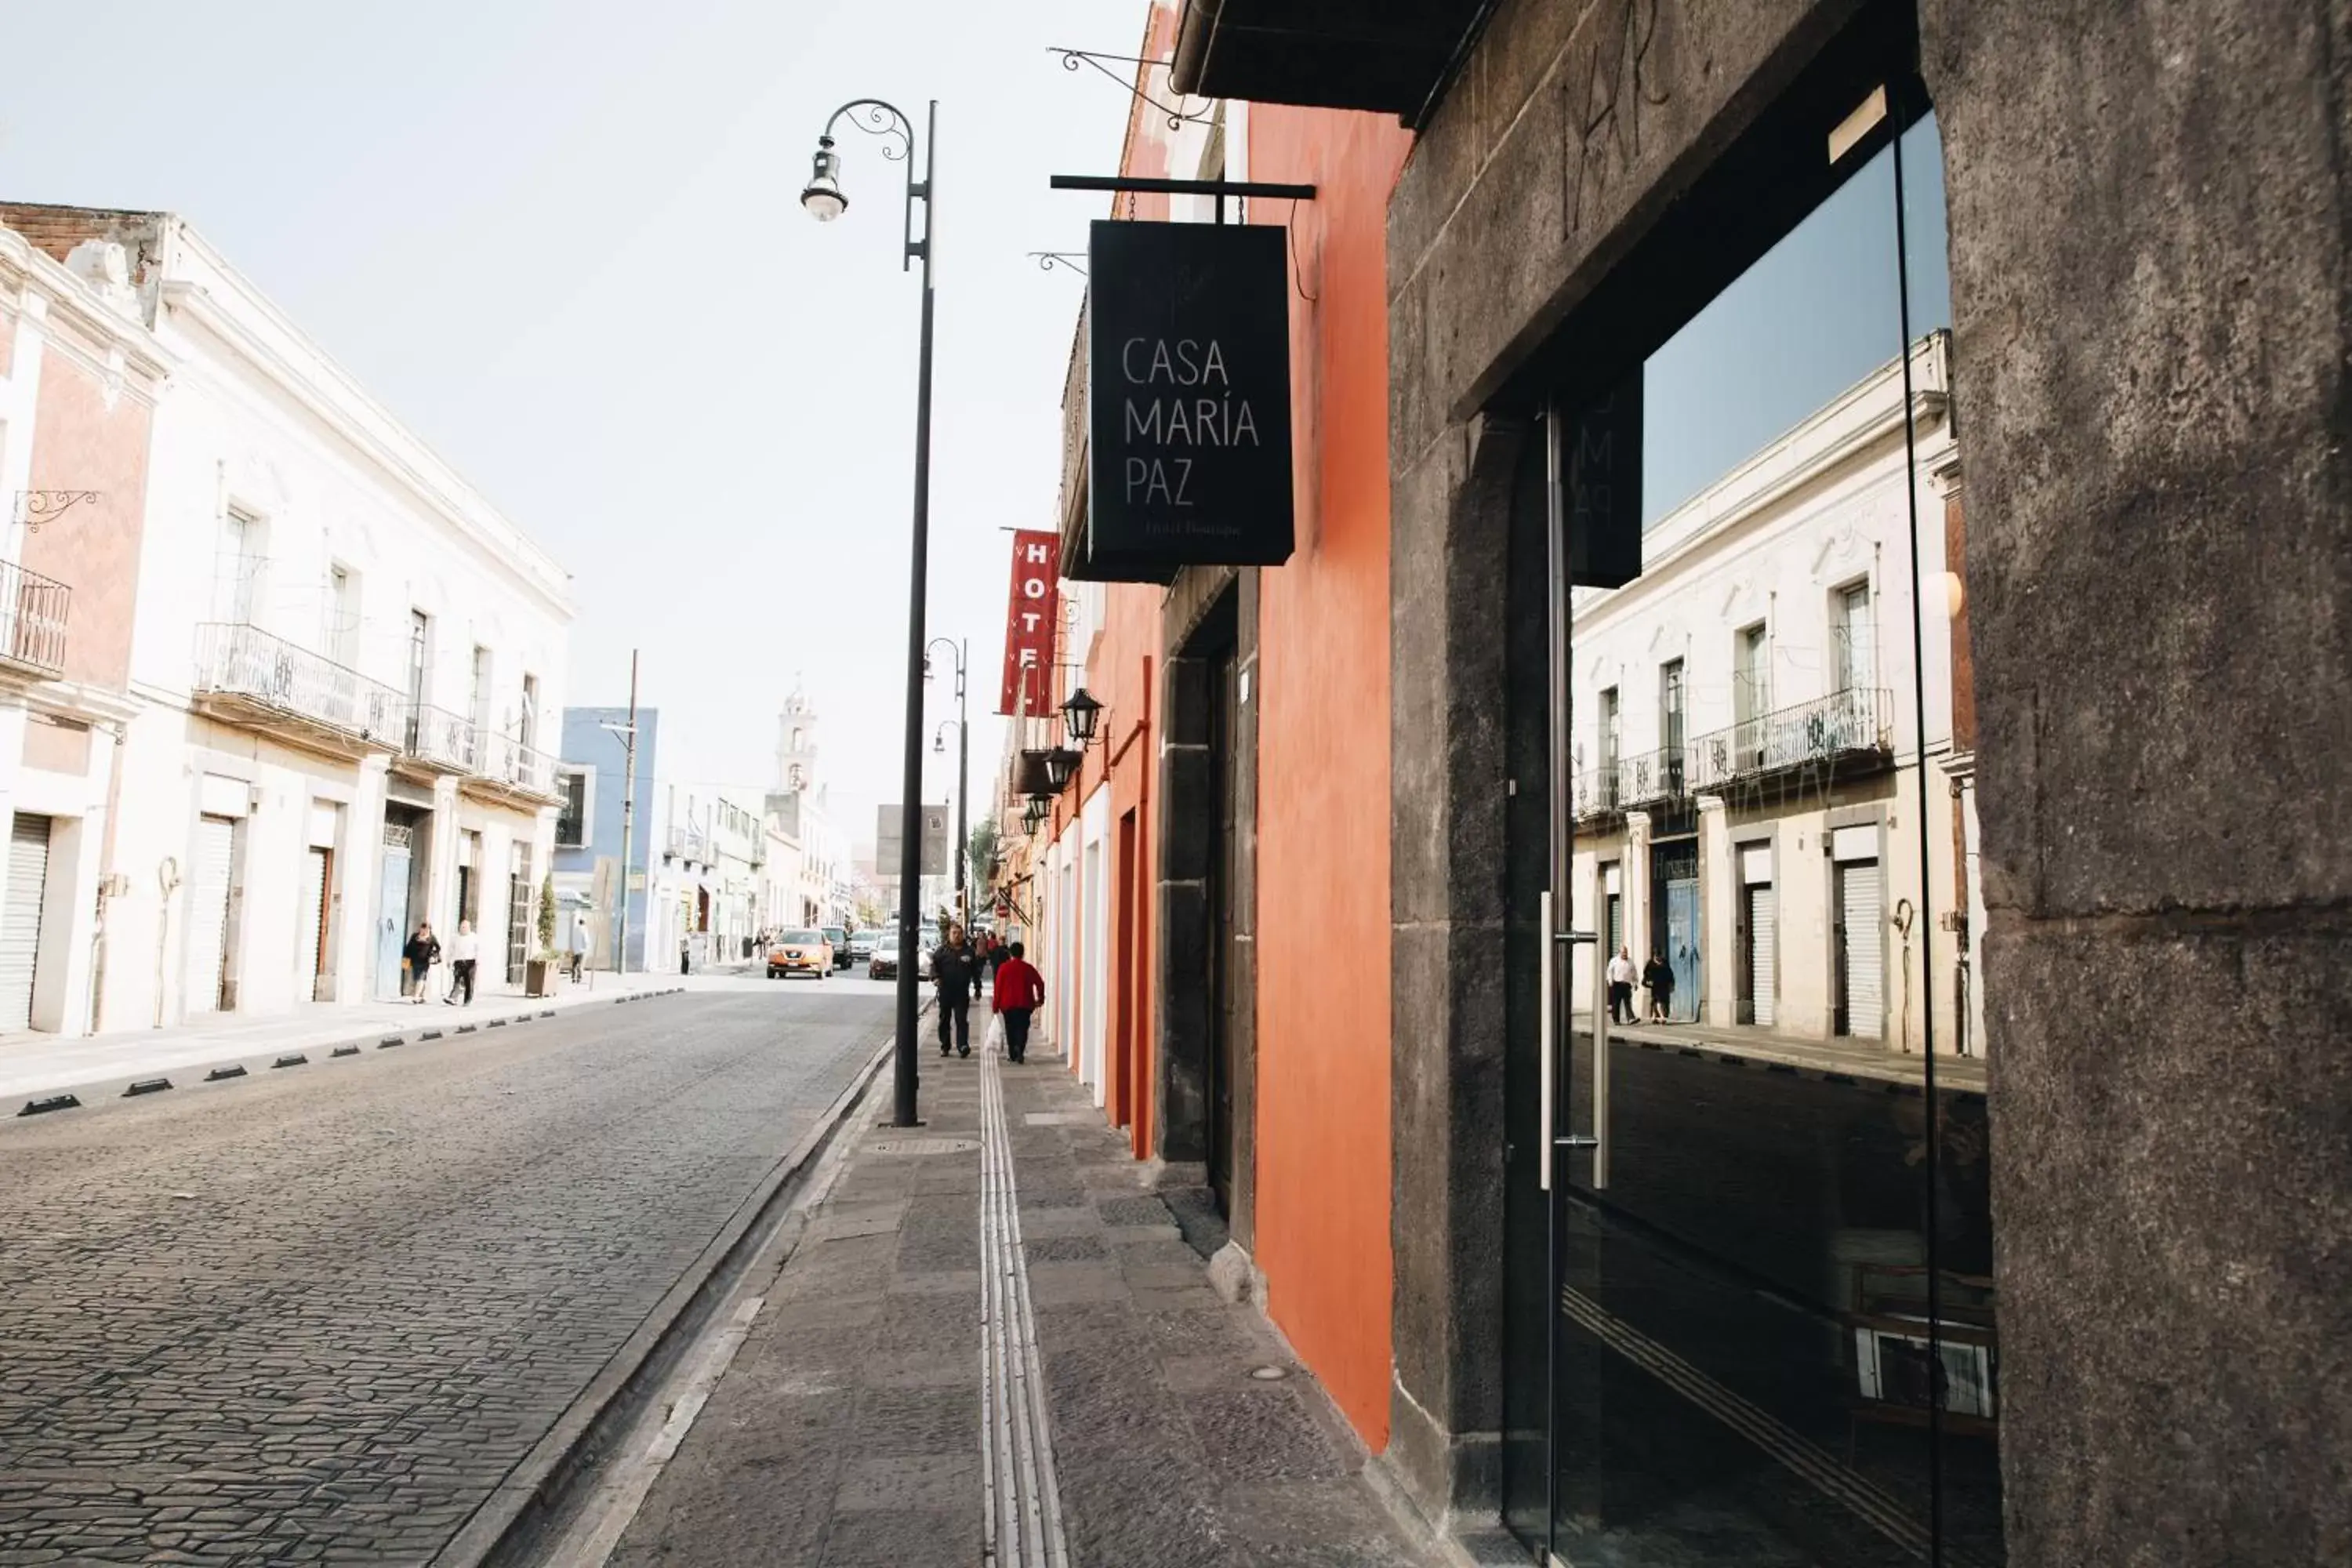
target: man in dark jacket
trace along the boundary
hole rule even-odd
[[[978,962],[960,922],[950,922],[944,942],[932,953],[931,969],[937,991],[941,1056],[947,1055],[952,1047],[959,1055],[969,1057],[969,1007],[975,984]]]
[[[1010,1062],[1020,1063],[1024,1058],[1034,1012],[1045,1000],[1045,987],[1039,972],[1025,961],[1024,944],[1016,941],[1002,951],[992,987],[992,1005],[1003,1019],[1005,1032],[1005,1053]]]

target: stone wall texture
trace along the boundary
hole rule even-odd
[[[2352,1560],[2352,470],[2347,375],[2352,10],[2319,0],[2260,6],[2221,0],[1920,0],[1921,64],[1946,146],[1958,408],[1966,463],[1966,568],[1983,833],[2010,1561],[2020,1568],[2168,1563],[2294,1564]],[[1503,1016],[1443,984],[1448,942],[1486,920],[1496,855],[1465,792],[1488,787],[1502,629],[1461,613],[1460,595],[1501,554],[1502,509],[1479,495],[1475,417],[1700,174],[1843,28],[1887,11],[1864,0],[1506,0],[1413,153],[1390,207],[1393,926],[1395,930],[1396,1380],[1391,1462],[1426,1508],[1475,1506],[1496,1292],[1460,1226],[1502,1174],[1456,1144],[1490,1132]]]

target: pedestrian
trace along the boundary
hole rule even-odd
[[[451,942],[449,952],[452,976],[444,1003],[458,1005],[462,993],[462,1004],[469,1005],[473,999],[477,968],[478,939],[470,921],[461,919],[458,929]]]
[[[950,921],[944,941],[931,954],[931,971],[937,991],[940,1052],[945,1057],[952,1047],[959,1056],[969,1057],[969,1010],[977,964],[961,923]]]
[[[690,939],[683,933],[680,940],[679,957],[679,973],[684,976],[691,973],[691,956]]]
[[[570,978],[575,984],[581,981],[589,944],[585,921],[575,918],[572,925],[570,945]]]
[[[1612,1023],[1624,1023],[1636,1021],[1633,998],[1636,971],[1631,960],[1629,948],[1622,946],[1607,965],[1607,990],[1610,1016]]]
[[[1674,976],[1660,950],[1654,950],[1653,955],[1642,971],[1642,984],[1649,994],[1649,1021],[1659,1023],[1668,1022],[1674,987]]]
[[[403,950],[404,962],[409,970],[411,992],[409,999],[413,1005],[421,1005],[427,999],[430,967],[441,958],[441,947],[427,921],[421,921]]]
[[[992,1007],[1003,1023],[1007,1059],[1016,1064],[1023,1062],[1034,1012],[1045,1000],[1045,988],[1040,972],[1025,962],[1024,943],[1016,940],[1000,951],[992,988]]]

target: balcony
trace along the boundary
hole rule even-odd
[[[10,563],[0,563],[0,667],[45,678],[56,678],[63,672],[70,591],[66,585]]]
[[[468,774],[475,771],[477,750],[475,727],[462,716],[428,704],[405,704],[401,750],[393,765],[401,772],[425,776]]]
[[[1890,691],[1879,689],[1853,688],[1768,713],[1698,738],[1686,748],[1690,786],[1695,792],[1723,793],[1736,786],[1764,786],[1777,780],[1812,775],[1835,769],[1852,774],[1878,770],[1892,761],[1894,707]]]
[[[462,776],[461,786],[469,793],[526,809],[561,804],[562,797],[556,780],[557,760],[553,754],[530,746],[521,738],[485,729],[469,731],[474,752],[472,767]]]
[[[247,624],[209,623],[198,626],[191,707],[208,717],[260,731],[280,740],[335,755],[355,758],[378,751],[399,752],[404,705],[396,691],[350,668]]]

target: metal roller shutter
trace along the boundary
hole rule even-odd
[[[1777,973],[1777,892],[1771,885],[1751,885],[1747,889],[1749,948],[1748,960],[1749,1002],[1753,1022],[1761,1028],[1774,1025],[1774,983]]]
[[[20,1031],[29,1026],[48,858],[51,818],[18,813],[14,818],[9,844],[5,907],[0,907],[0,1031]]]
[[[1843,969],[1846,979],[1845,1010],[1851,1036],[1861,1038],[1881,1038],[1883,1032],[1883,901],[1881,867],[1874,862],[1856,862],[1839,866],[1840,919],[1843,932]]]
[[[217,1013],[221,1005],[235,825],[234,819],[206,816],[199,819],[188,886],[188,921],[185,939],[186,1013]]]

